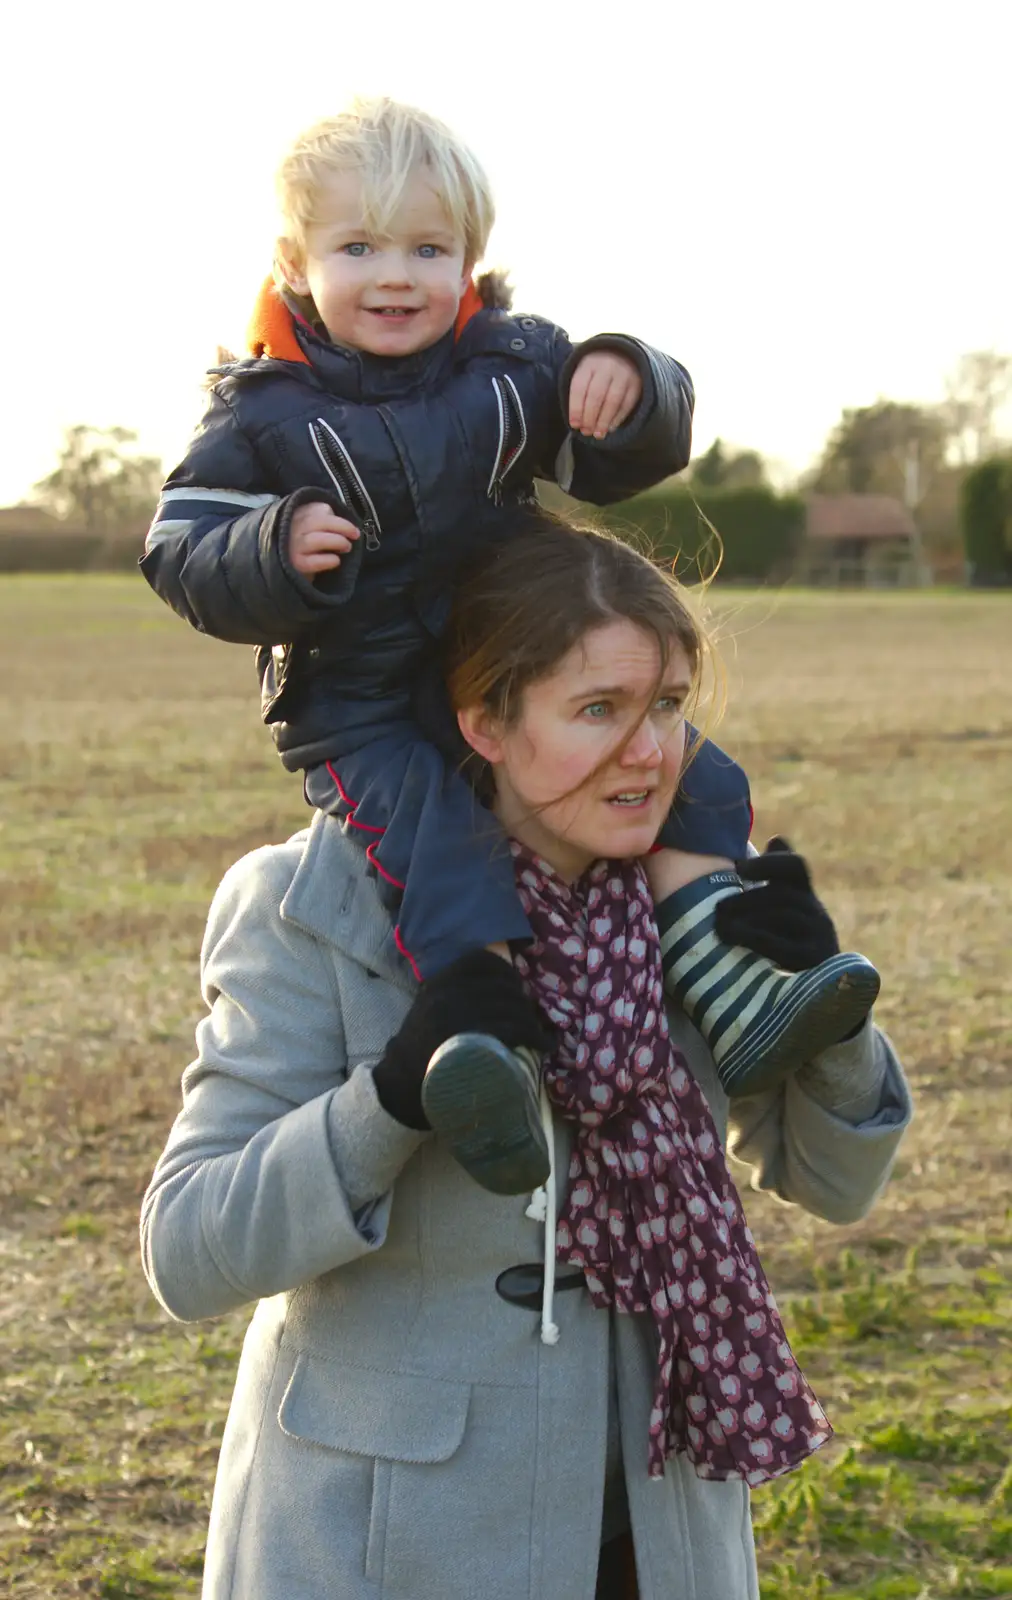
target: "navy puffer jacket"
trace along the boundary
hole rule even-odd
[[[168,476],[140,565],[156,592],[197,629],[221,639],[255,645],[263,708],[286,767],[297,770],[336,755],[350,728],[367,721],[377,701],[409,697],[446,624],[453,577],[463,558],[509,535],[518,505],[532,501],[535,479],[555,480],[576,497],[599,505],[624,499],[683,469],[689,460],[693,393],[690,377],[678,363],[630,337],[602,334],[574,348],[562,330],[543,319],[486,308],[428,350],[395,361],[337,347],[295,324],[303,362],[259,357],[220,368],[204,417],[182,463]],[[579,357],[595,349],[617,349],[636,363],[643,381],[643,397],[632,418],[601,442],[572,435],[567,426],[569,381]],[[288,533],[295,508],[315,499],[358,522],[364,534],[338,568],[312,581],[296,572],[288,558]]]

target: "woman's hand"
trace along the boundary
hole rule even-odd
[[[814,892],[806,859],[792,851],[787,841],[778,836],[771,839],[761,855],[736,863],[738,874],[745,882],[758,885],[743,894],[729,896],[719,902],[715,914],[715,931],[725,943],[743,945],[788,971],[796,972],[812,968],[840,951],[839,939],[831,917]]]
[[[642,395],[642,381],[635,362],[630,358],[613,351],[600,350],[590,352],[579,361],[572,375],[569,397],[569,425],[571,430],[600,440],[623,424],[636,408]]]
[[[508,1047],[527,1046],[542,1052],[551,1046],[552,1030],[526,991],[513,964],[488,950],[475,950],[461,958],[422,984],[399,1032],[391,1039],[373,1074],[378,1099],[389,1115],[404,1126],[421,1130],[430,1127],[422,1109],[421,1088],[430,1059],[439,1046],[458,1033],[473,1032],[489,1033]]]

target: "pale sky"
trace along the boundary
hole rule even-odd
[[[934,401],[958,355],[981,347],[1012,351],[1012,0],[692,0],[515,0],[504,5],[304,0],[298,5],[181,0],[171,5],[55,2],[13,8],[5,21],[2,135],[6,378],[0,504],[18,500],[51,465],[65,423],[134,426],[147,447],[174,464],[201,412],[200,380],[218,342],[240,344],[252,296],[270,264],[273,168],[288,136],[357,92],[384,92],[422,104],[458,127],[488,166],[500,211],[488,261],[510,267],[518,308],[550,316],[577,337],[614,329],[636,333],[685,361],[697,383],[697,451],[718,435],[797,469],[807,465],[843,408],[888,398]]]

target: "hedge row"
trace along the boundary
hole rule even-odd
[[[616,532],[639,541],[641,535],[653,558],[673,563],[679,576],[710,575],[719,561],[719,576],[727,581],[756,583],[785,580],[794,565],[804,530],[805,511],[802,499],[758,487],[694,492],[680,487],[653,490],[599,513],[597,518]]]
[[[144,543],[135,539],[107,540],[98,535],[47,532],[43,533],[0,532],[0,573],[36,572],[51,573],[81,571],[125,571],[135,568]]]
[[[960,510],[968,581],[974,587],[990,587],[1012,585],[1012,458],[994,458],[982,462],[967,473],[962,485]]]
[[[709,575],[719,563],[720,578],[742,582],[779,581],[789,576],[803,531],[804,507],[801,499],[760,488],[702,491],[695,495],[682,487],[657,489],[593,514],[595,520],[642,545],[656,559],[672,563],[680,576]],[[108,539],[72,531],[47,533],[0,533],[0,572],[33,571],[129,570],[135,567],[144,536]]]

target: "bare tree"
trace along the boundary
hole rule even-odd
[[[84,424],[66,428],[56,468],[33,487],[36,502],[65,519],[79,521],[88,532],[106,536],[154,509],[163,476],[162,464],[156,457],[138,454],[132,448],[136,443],[136,433],[124,428],[97,429]]]
[[[963,355],[946,381],[946,400],[944,404],[949,432],[960,460],[965,464],[981,460],[993,453],[997,444],[996,421],[1003,406],[1012,394],[1012,357],[992,350],[983,350]]]
[[[880,493],[903,499],[909,505],[917,505],[944,463],[948,427],[938,408],[881,400],[868,407],[845,410],[826,442],[821,458],[806,481],[806,487],[822,493]]]

